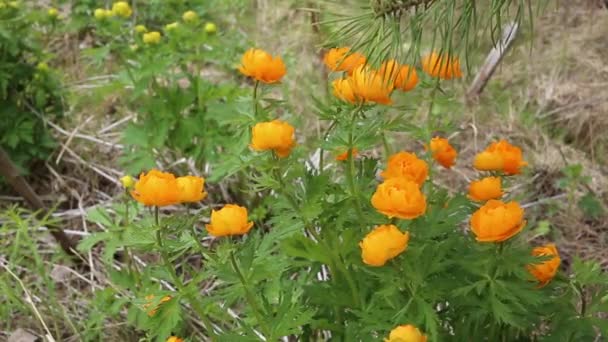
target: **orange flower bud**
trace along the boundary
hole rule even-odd
[[[236,205],[228,204],[218,211],[213,210],[211,214],[211,223],[206,225],[206,229],[210,235],[217,237],[232,235],[243,235],[249,232],[254,222],[248,222],[248,213],[246,208]]]
[[[354,104],[360,102],[357,97],[354,91],[351,78],[345,79],[337,79],[332,82],[333,92],[334,96],[346,102]]]
[[[474,213],[471,218],[471,228],[476,237],[477,241],[482,242],[499,242],[504,241],[512,237],[521,231],[526,224],[524,217],[524,211],[517,202],[504,203],[498,200],[490,200]]]
[[[207,194],[204,190],[205,179],[201,177],[193,176],[186,176],[182,177],[179,177],[176,179],[180,197],[179,198],[179,202],[196,202],[200,201],[205,198]]]
[[[157,312],[158,309],[161,304],[169,301],[173,298],[170,296],[164,296],[160,301],[158,306],[155,307],[146,312],[149,317],[150,317],[154,316]],[[147,303],[142,306],[144,310],[146,310],[153,304],[155,297],[154,295],[149,295],[145,297]]]
[[[472,200],[477,201],[486,201],[492,199],[497,199],[501,197],[503,193],[501,186],[501,178],[497,177],[487,177],[480,180],[471,182],[469,188],[469,196]]]
[[[395,60],[390,60],[383,63],[380,68],[379,72],[383,75],[384,78],[389,80],[393,82],[395,87],[405,92],[411,90],[415,88],[419,81],[415,68],[407,65],[402,65],[398,64]]]
[[[508,175],[513,175],[521,173],[520,168],[524,167],[528,164],[523,159],[523,155],[520,148],[512,145],[505,140],[500,140],[500,141],[492,143],[483,151],[476,156],[474,162],[474,167],[479,170],[486,171],[502,171]]]
[[[433,158],[441,165],[446,168],[451,168],[454,164],[457,156],[457,152],[449,143],[447,139],[438,137],[434,137],[430,143],[430,148]]]
[[[426,342],[427,338],[418,328],[412,325],[402,325],[397,327],[391,331],[388,339],[385,339],[385,342]]]
[[[179,192],[177,182],[175,176],[170,173],[165,173],[154,169],[146,174],[142,173],[135,184],[134,189],[131,193],[132,197],[139,202],[147,206],[165,206],[175,204],[179,202]]]
[[[341,153],[336,156],[336,160],[339,161],[344,161],[348,159],[348,151],[349,153],[348,149],[347,151]],[[352,156],[353,158],[358,154],[358,150],[355,146],[352,150]]]
[[[274,83],[280,81],[282,77],[286,74],[286,67],[280,56],[274,57],[263,50],[252,48],[244,53],[239,70],[241,73],[258,81],[266,83]]]
[[[388,105],[392,103],[390,96],[394,87],[394,83],[390,80],[385,78],[378,72],[363,65],[354,69],[351,78],[351,86],[357,98],[367,102],[375,102],[375,103]]]
[[[428,165],[424,160],[417,158],[416,154],[405,152],[400,152],[389,157],[386,170],[380,174],[384,179],[397,178],[405,178],[415,182],[421,186],[425,181],[428,175]]]
[[[462,74],[459,57],[448,56],[447,54],[440,55],[436,52],[432,52],[424,57],[422,60],[422,67],[424,71],[428,74],[433,77],[437,77],[448,80],[450,79],[462,77]]]
[[[426,210],[426,198],[420,189],[418,184],[405,178],[390,178],[379,185],[376,190],[371,199],[372,205],[380,212],[390,218],[396,217],[402,219],[413,219],[424,214]]]
[[[542,287],[546,285],[553,279],[557,272],[561,263],[561,259],[557,250],[556,245],[551,243],[544,246],[537,247],[532,250],[532,256],[554,256],[550,259],[536,264],[531,264],[527,266],[528,271],[540,282],[539,287]]]
[[[169,337],[166,341],[167,342],[183,342],[185,341],[181,338],[174,336]]]
[[[252,137],[251,148],[257,151],[272,150],[280,157],[284,157],[288,156],[295,145],[294,134],[295,130],[294,127],[287,123],[279,120],[272,120],[274,121],[258,123],[252,128]]]
[[[394,225],[381,225],[374,228],[374,230],[367,234],[359,244],[362,251],[362,259],[365,264],[378,267],[385,265],[387,261],[396,257],[407,249],[409,238],[409,232],[403,233]]]
[[[350,75],[356,67],[366,64],[366,57],[359,53],[349,53],[350,48],[346,47],[342,47],[340,48],[332,48],[325,54],[324,58],[324,62],[329,69],[333,71],[346,71]]]

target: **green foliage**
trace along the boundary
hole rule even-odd
[[[45,12],[33,11],[17,1],[12,5],[2,0],[0,8],[0,100],[2,104],[0,111],[0,146],[6,150],[14,162],[25,172],[32,161],[45,159],[53,149],[55,144],[42,118],[53,119],[61,117],[64,109],[61,86],[57,72],[48,66],[53,56],[44,50],[50,33],[55,27],[55,21],[47,17]]]

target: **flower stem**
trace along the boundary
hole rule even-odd
[[[124,248],[126,259],[127,264],[127,268],[130,274],[132,274],[138,287],[141,283],[138,270],[135,267],[133,261],[133,256],[131,251],[129,247],[125,246]],[[125,195],[124,199],[125,209],[125,227],[129,227],[129,204],[128,191],[129,190],[125,189]]]
[[[246,279],[239,268],[234,255],[234,252],[230,252],[230,257],[231,263],[244,288],[246,299],[251,307],[258,322],[265,334],[267,339],[271,339],[271,331],[268,326],[264,318],[263,312],[258,305],[256,300],[254,296],[249,287]]]
[[[360,198],[359,193],[354,181],[355,167],[353,152],[354,146],[354,128],[358,112],[362,109],[360,105],[357,110],[353,111],[349,132],[348,141],[348,166],[346,169],[346,176],[353,199],[355,209],[357,213],[359,219],[362,224],[366,221],[362,210],[362,206],[360,202]]]
[[[253,108],[254,116],[257,120],[258,108],[258,93],[259,81],[256,81],[253,90]]]
[[[158,245],[163,263],[166,270],[170,275],[178,291],[186,297],[194,310],[201,320],[206,331],[209,333],[211,341],[217,341],[217,336],[210,321],[196,298],[189,292],[185,290],[185,286],[175,271],[175,269],[165,249],[163,244],[162,227],[160,226],[159,213],[159,207],[155,206],[154,214],[157,228],[156,233],[156,241]]]
[[[338,122],[339,121],[335,120],[330,123],[330,124],[325,133],[322,140],[324,143],[327,139],[332,130],[334,129]],[[319,173],[322,173],[324,169],[324,151],[323,147],[320,148],[319,167]]]

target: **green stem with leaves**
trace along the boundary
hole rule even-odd
[[[231,263],[243,287],[245,292],[245,296],[248,303],[251,307],[256,318],[259,324],[267,339],[271,340],[272,336],[271,331],[264,317],[264,313],[258,305],[254,295],[251,290],[246,279],[240,269],[234,255],[234,252],[230,252],[230,257]]]
[[[204,326],[205,330],[209,333],[211,341],[217,341],[217,336],[210,321],[204,311],[200,306],[198,301],[190,292],[185,290],[185,287],[182,281],[175,271],[175,269],[163,245],[162,227],[160,224],[159,211],[159,207],[155,206],[154,211],[155,222],[157,227],[156,234],[156,239],[161,255],[162,260],[166,270],[170,275],[178,291],[186,297],[194,310],[201,320]]]
[[[259,81],[256,81],[253,90],[253,106],[254,118],[256,118],[257,120],[258,112],[258,95]]]
[[[327,129],[323,137],[322,143],[324,143],[327,139],[332,130],[335,128],[338,122],[337,120],[333,120],[330,124],[330,125]],[[324,169],[324,150],[322,146],[321,146],[320,150],[319,163],[319,172],[322,173]]]
[[[132,252],[129,247],[125,246],[124,248],[125,252],[127,265],[127,269],[128,269],[130,274],[135,278],[135,281],[138,287],[141,286],[141,280],[139,276],[139,271],[135,267],[133,261],[133,257]],[[129,195],[128,190],[129,189],[125,188],[124,200],[125,208],[125,227],[128,227],[130,223],[129,218]]]
[[[361,223],[366,222],[365,217],[363,214],[358,187],[356,186],[354,176],[356,171],[355,166],[353,153],[354,145],[354,128],[356,121],[357,116],[360,111],[362,107],[360,106],[353,112],[349,129],[348,142],[348,166],[346,169],[346,176],[357,215]]]

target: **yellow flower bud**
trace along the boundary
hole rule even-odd
[[[141,33],[139,34],[145,33],[147,32],[147,28],[143,25],[136,25],[134,29],[136,31],[134,32]]]
[[[120,181],[122,183],[123,188],[130,188],[135,184],[135,180],[129,175],[126,175],[122,177],[121,176]]]
[[[8,1],[8,6],[14,8],[18,8],[20,4],[19,1],[10,1],[9,3]]]
[[[217,27],[215,23],[211,22],[207,22],[204,27],[204,31],[209,34],[213,34],[217,32]]]
[[[112,7],[112,12],[116,15],[126,18],[130,17],[132,14],[132,10],[129,4],[125,1],[119,1],[115,3],[114,3]]]
[[[176,22],[172,22],[174,23],[167,24],[165,27],[165,29],[167,32],[172,31],[178,28],[179,24]]]
[[[140,47],[136,44],[132,44],[131,46],[130,44],[130,49],[132,52],[136,52],[139,48]]]
[[[100,20],[101,20],[105,19],[109,17],[109,11],[108,11],[104,9],[98,8],[99,9],[95,9],[94,14],[95,19]]]
[[[48,16],[52,18],[57,18],[59,14],[58,10],[55,8],[49,8],[47,12]]]
[[[44,62],[41,62],[37,64],[36,69],[41,72],[47,72],[49,69],[48,64]]]
[[[185,12],[182,17],[183,21],[186,22],[194,22],[198,20],[198,16],[196,12],[190,10],[190,11]]]
[[[157,44],[159,43],[161,39],[161,35],[160,33],[156,31],[154,31],[147,33],[143,34],[143,42],[147,44]]]

